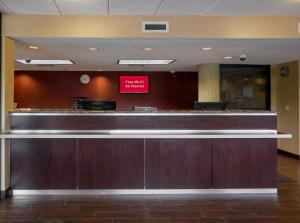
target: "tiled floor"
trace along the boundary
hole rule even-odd
[[[12,199],[5,200],[0,202],[0,222],[51,223],[138,223],[148,222],[146,223],[192,223],[196,222],[205,223],[274,223],[278,222],[291,223],[295,223],[300,222],[300,161],[295,160],[285,157],[279,156],[278,160],[279,164],[279,172],[281,176],[279,186],[279,195],[170,195],[135,195],[101,196],[16,196]]]

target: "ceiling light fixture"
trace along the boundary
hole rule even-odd
[[[29,45],[28,48],[31,49],[35,50],[39,50],[41,48],[39,46],[31,45]]]
[[[123,65],[166,65],[171,63],[175,61],[176,60],[170,59],[166,59],[168,60],[118,60],[118,64]]]
[[[40,59],[42,60],[38,59],[16,59],[16,61],[22,64],[39,65],[73,65],[74,63],[73,61],[69,60],[48,60]]]
[[[91,47],[87,48],[88,50],[93,51],[98,51],[100,49],[95,47],[94,47]]]
[[[144,49],[143,47],[144,51],[151,51],[155,49],[156,48],[150,47],[144,47]]]
[[[210,51],[214,49],[211,47],[204,47],[200,49],[203,51]]]
[[[232,59],[234,57],[230,56],[226,56],[224,57],[225,61],[227,59]]]

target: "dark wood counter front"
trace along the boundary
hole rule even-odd
[[[125,138],[119,137],[114,139],[110,138],[98,139],[94,138],[56,139],[43,138],[39,139],[11,139],[11,185],[13,190],[70,189],[76,190],[81,189],[252,189],[275,188],[277,176],[276,169],[276,138],[217,138],[203,138],[199,139],[183,138],[165,138],[157,133],[157,138]],[[244,115],[234,114],[226,115],[214,114],[162,115],[135,114],[107,115],[83,114],[59,115],[22,114],[14,113],[10,115],[12,132],[41,131],[71,131],[136,130],[190,130],[229,131],[233,130],[252,131],[276,131],[276,114],[257,114]]]
[[[82,139],[78,141],[78,188],[81,189],[144,189],[144,140],[142,139]]]
[[[16,139],[11,141],[11,182],[13,189],[77,189],[77,169],[78,165],[77,160],[77,151],[76,147],[77,143],[76,139]]]
[[[13,115],[11,121],[11,129],[16,130],[98,130],[125,129],[200,129],[204,130],[215,129],[221,130],[228,129],[277,129],[276,116],[269,113],[262,115],[260,113],[248,115],[246,114],[236,115],[229,113],[208,114],[198,112],[200,113],[188,113],[184,114],[178,113],[161,113],[162,115],[158,113],[130,113],[123,113],[124,115],[117,113],[102,113],[98,114],[92,113],[84,115],[81,113],[70,113],[70,115],[64,114],[60,115],[55,113],[42,115],[33,115],[36,113],[28,113],[25,115]]]
[[[190,140],[174,139],[169,139],[165,140],[159,139],[149,139],[146,143],[145,158],[146,156],[146,169],[145,174],[146,176],[145,187],[151,189],[166,189],[170,188],[175,189],[185,189],[208,188],[212,187],[212,159],[211,140],[205,139],[194,139]]]
[[[277,146],[276,139],[216,139],[213,141],[212,160],[213,165],[212,174],[212,182],[213,188],[271,188],[276,187],[277,173]]]

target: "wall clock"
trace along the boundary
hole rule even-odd
[[[82,74],[80,77],[80,82],[83,84],[88,84],[90,81],[90,76],[87,74]]]

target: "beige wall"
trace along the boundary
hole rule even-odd
[[[55,37],[94,38],[98,37],[109,38],[137,38],[141,37],[146,38],[171,38],[260,38],[300,38],[298,31],[298,24],[300,21],[300,16],[205,16],[66,16],[44,15],[3,15],[2,35],[13,37]],[[170,33],[142,33],[142,21],[170,21]]]
[[[219,102],[220,100],[220,77],[219,64],[202,64],[198,66],[198,101],[201,102]]]
[[[2,131],[9,129],[8,123],[6,121],[8,117],[7,116],[7,112],[13,109],[14,103],[14,85],[13,87],[14,79],[14,63],[15,57],[14,40],[6,37],[2,38],[2,49],[3,53],[2,62],[2,74],[6,74],[2,76],[2,105],[2,110],[6,115],[2,117],[1,123],[2,125],[1,127]]]
[[[296,154],[300,155],[299,144],[299,108],[300,104],[299,97],[300,85],[299,76],[300,72],[299,67],[299,61],[287,63],[272,66],[271,89],[272,95],[271,99],[272,109],[273,110],[278,112],[278,131],[283,132],[291,133],[294,138],[287,140],[278,140],[278,148]],[[289,77],[282,77],[280,73],[281,67],[289,66]]]
[[[13,110],[14,94],[14,57],[15,59],[14,52],[15,52],[14,47],[14,40],[3,37],[2,40],[2,62],[1,60],[2,67],[1,76],[2,80],[1,85],[1,94],[2,98],[1,103],[2,116],[1,119],[1,131],[4,132],[9,129],[8,115],[8,111]],[[6,190],[9,186],[10,182],[10,159],[9,142],[1,138],[1,189],[2,191]]]

